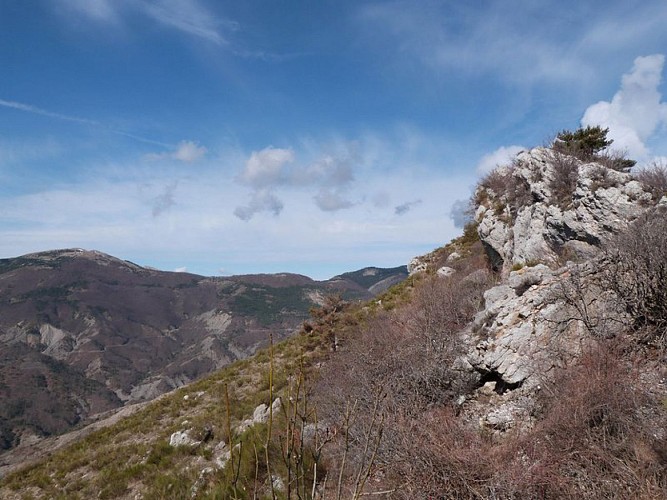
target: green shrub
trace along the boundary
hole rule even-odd
[[[577,157],[583,161],[592,161],[598,153],[611,145],[614,141],[607,138],[608,128],[603,129],[599,126],[592,127],[588,126],[585,128],[580,128],[573,132],[568,130],[564,130],[558,133],[553,145],[553,149],[558,152]]]
[[[637,163],[633,160],[627,159],[625,153],[620,151],[610,151],[607,149],[613,142],[614,140],[606,138],[610,128],[603,128],[599,126],[588,126],[585,128],[580,128],[573,132],[566,130],[561,131],[557,136],[552,145],[552,148],[555,152],[574,157],[582,161],[587,162],[595,161],[610,169],[623,172],[627,172]]]

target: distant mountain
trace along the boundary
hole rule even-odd
[[[382,293],[392,286],[402,281],[408,277],[408,270],[406,265],[393,268],[386,268],[368,267],[357,271],[344,273],[335,277],[330,280],[332,282],[352,282],[369,291],[374,295]]]
[[[270,333],[276,341],[291,335],[308,315],[310,308],[321,303],[327,295],[337,293],[348,299],[369,299],[389,280],[402,280],[407,274],[404,268],[386,269],[369,268],[320,282],[296,274],[251,275],[216,278],[154,270],[95,251],[67,249],[36,253],[0,261],[0,449],[7,449],[23,441],[64,431],[95,413],[131,402],[151,399],[253,353],[268,342]]]

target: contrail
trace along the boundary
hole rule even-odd
[[[103,123],[98,121],[80,117],[58,113],[50,111],[31,105],[14,101],[0,99],[0,106],[25,112],[62,120],[88,125],[101,128],[115,134],[119,135],[141,142],[156,145],[170,149],[176,146],[132,134],[121,130],[115,129]]]
[[[11,101],[0,99],[0,105],[6,107],[53,118],[80,123],[98,126],[103,126],[100,122],[83,118],[66,115],[52,112],[30,105],[14,101]]]

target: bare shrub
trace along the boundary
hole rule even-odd
[[[349,339],[323,369],[318,391],[320,418],[333,423],[339,428],[340,439],[329,449],[327,468],[333,476],[341,478],[341,491],[344,498],[354,497],[359,491],[357,477],[373,478],[373,489],[379,485],[379,471],[394,471],[402,440],[406,438],[402,422],[408,422],[436,408],[447,408],[458,395],[471,390],[475,381],[454,370],[454,361],[461,352],[461,341],[457,332],[470,321],[482,304],[482,295],[492,279],[483,261],[471,257],[458,264],[460,271],[449,277],[430,276],[421,281],[416,288],[410,305],[378,314],[353,338]],[[392,490],[401,486],[393,484]]]
[[[481,179],[479,183],[473,199],[473,205],[478,206],[487,203],[489,199],[493,200],[493,207],[497,215],[501,215],[508,209],[510,217],[514,218],[522,208],[529,205],[533,202],[533,198],[528,181],[515,172],[517,164],[514,162],[508,166],[500,167],[494,170]]]
[[[606,248],[605,283],[617,296],[624,306],[627,313],[632,319],[634,330],[642,334],[641,341],[664,345],[667,334],[667,209],[656,208],[638,219],[623,233],[613,240]]]
[[[667,486],[667,463],[661,452],[666,443],[664,436],[656,438],[650,430],[655,424],[664,425],[665,409],[643,389],[629,363],[623,345],[606,343],[600,344],[582,356],[576,365],[563,370],[542,392],[543,419],[521,445],[526,454],[528,464],[537,460],[550,465],[552,480],[544,483],[539,496],[546,498],[631,498],[660,498]],[[650,407],[662,422],[649,422],[643,417]],[[527,483],[534,485],[537,481],[531,480]]]
[[[528,181],[520,176],[513,176],[514,181],[510,186],[507,196],[511,217],[515,218],[521,209],[533,203],[533,198]]]
[[[609,169],[621,172],[627,173],[636,165],[636,161],[627,158],[627,151],[617,150],[606,150],[595,156],[594,159],[596,162]]]
[[[612,171],[608,168],[603,166],[598,166],[593,169],[590,175],[592,182],[591,190],[595,192],[599,189],[607,189],[616,185],[615,181],[610,173]]]
[[[397,489],[395,497],[403,499],[426,498],[446,498],[471,499],[491,498],[488,494],[497,465],[494,461],[493,447],[489,438],[460,420],[450,408],[439,408],[423,414],[417,419],[398,418],[400,427],[391,437],[395,459],[387,469],[386,485]]]
[[[600,338],[610,338],[629,327],[628,321],[618,303],[617,296],[610,290],[606,283],[606,272],[602,271],[597,267],[599,262],[587,263],[569,267],[568,275],[560,281],[555,289],[553,298],[566,306],[565,310],[566,314],[555,322],[566,325],[573,321],[580,322],[593,337]]]
[[[578,361],[556,372],[551,382],[544,382],[534,410],[535,426],[498,437],[459,416],[452,399],[473,389],[472,381],[460,379],[453,365],[461,346],[457,331],[471,319],[481,304],[483,291],[489,284],[489,274],[470,258],[449,278],[428,277],[416,284],[412,303],[377,315],[354,338],[350,337],[323,369],[318,391],[318,417],[336,429],[336,439],[330,443],[324,461],[328,474],[326,498],[356,498],[369,495],[404,499],[436,497],[466,499],[661,498],[667,490],[667,409],[631,368],[641,362],[627,345],[598,336]],[[588,276],[579,276],[583,296],[599,293],[585,288]],[[591,329],[603,330],[603,323],[591,323]],[[485,279],[471,279],[481,272]]]
[[[502,213],[504,206],[501,201],[506,195],[510,181],[510,173],[508,169],[500,167],[488,173],[479,181],[473,197],[473,205],[478,206],[486,204],[490,198],[495,198],[495,202],[494,208],[498,214]]]
[[[634,174],[635,179],[639,181],[643,186],[651,192],[654,200],[658,200],[662,198],[662,196],[667,195],[667,165],[663,162],[655,162],[650,165],[640,170]]]
[[[551,164],[553,168],[553,175],[548,184],[552,194],[552,202],[562,209],[567,209],[571,207],[573,199],[573,195],[577,186],[579,162],[576,157],[566,154],[560,152],[554,151]]]
[[[666,409],[643,389],[621,346],[603,342],[583,355],[575,365],[563,369],[543,389],[539,398],[540,420],[534,428],[521,434],[510,434],[499,440],[462,422],[450,409],[442,408],[424,413],[417,419],[401,419],[402,430],[393,435],[397,459],[387,471],[387,486],[399,487],[396,498],[522,499],[597,498],[661,498],[667,486],[667,475],[664,433],[656,438],[654,429],[660,429],[665,423]]]

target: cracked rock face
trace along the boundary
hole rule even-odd
[[[543,265],[526,268],[511,273],[507,284],[497,286],[485,292],[485,309],[478,314],[468,334],[469,341],[474,345],[468,358],[469,363],[477,370],[484,373],[495,372],[506,384],[524,384],[528,386],[539,384],[539,374],[551,371],[563,356],[571,357],[577,354],[568,340],[582,335],[576,323],[566,323],[565,304],[552,300],[558,292],[560,278],[567,273],[567,269],[553,271]]]
[[[505,273],[514,265],[537,261],[552,264],[558,261],[557,249],[567,243],[573,241],[586,245],[573,248],[589,254],[599,244],[620,231],[644,212],[647,206],[655,204],[651,194],[643,189],[640,183],[633,180],[630,174],[614,171],[596,163],[586,163],[571,159],[576,168],[578,177],[569,201],[557,203],[557,193],[552,192],[553,180],[558,174],[554,161],[554,154],[546,148],[536,148],[518,155],[515,168],[504,170],[505,175],[511,176],[514,182],[526,188],[525,198],[531,201],[520,207],[512,215],[502,194],[486,189],[487,201],[478,208],[475,218],[478,223],[478,232],[488,251],[499,259]]]
[[[611,298],[599,280],[603,256],[600,250],[602,244],[624,229],[658,201],[628,174],[614,171],[597,164],[570,159],[576,178],[572,180],[567,198],[552,192],[555,170],[553,152],[542,147],[519,155],[513,168],[505,167],[499,175],[512,176],[511,185],[524,190],[514,200],[487,187],[477,211],[478,232],[487,253],[505,278],[500,284],[486,291],[484,308],[462,335],[468,347],[465,359],[458,361],[462,369],[478,374],[479,385],[461,409],[481,425],[502,433],[517,424],[530,425],[530,408],[536,392],[557,368],[565,366],[578,356],[595,337],[612,334],[621,327],[624,313]],[[597,332],[582,317],[571,297],[582,299],[600,327]],[[578,261],[561,264],[563,255]],[[667,203],[666,197],[657,204]]]

